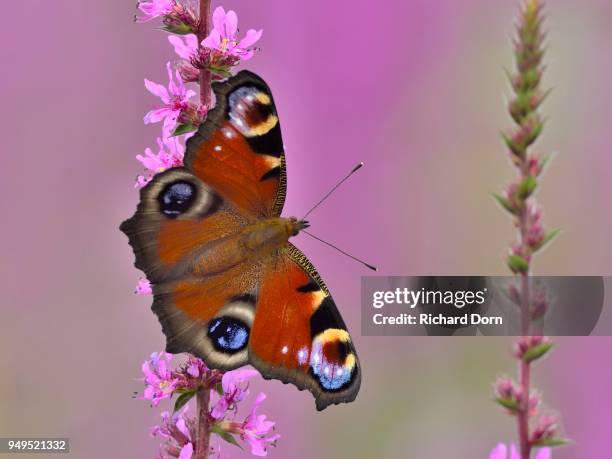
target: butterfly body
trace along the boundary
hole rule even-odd
[[[357,357],[349,334],[326,285],[310,262],[289,240],[309,225],[306,221],[280,217],[286,190],[285,158],[277,112],[270,89],[257,75],[244,71],[224,82],[213,85],[217,103],[196,135],[188,141],[184,165],[158,174],[141,191],[140,202],[134,216],[123,223],[120,228],[128,237],[136,258],[135,266],[144,271],[153,286],[154,301],[152,307],[159,319],[167,339],[166,348],[169,353],[189,352],[203,359],[210,367],[228,370],[251,363],[267,378],[274,378],[312,392],[319,410],[331,404],[353,401],[359,389],[361,374]]]
[[[283,247],[288,243],[290,237],[297,235],[301,229],[308,226],[307,222],[302,222],[293,217],[289,218],[273,217],[266,219],[258,220],[241,229],[237,233],[212,241],[201,249],[191,268],[191,273],[196,276],[203,277],[224,272],[242,263],[253,262],[264,259]]]

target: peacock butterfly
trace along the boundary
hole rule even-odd
[[[140,202],[134,215],[119,227],[127,235],[135,255],[135,266],[145,272],[153,287],[154,299],[152,309],[158,317],[167,340],[166,349],[172,353],[189,352],[201,358],[212,368],[227,370],[251,364],[267,379],[277,379],[311,391],[319,411],[331,404],[353,401],[357,396],[361,378],[359,362],[346,326],[325,284],[306,256],[288,240],[309,225],[306,221],[281,217],[286,191],[285,157],[278,115],[269,86],[258,76],[245,70],[225,81],[212,84],[217,104],[194,136],[188,140],[184,165],[158,174],[140,192]]]

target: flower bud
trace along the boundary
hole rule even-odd
[[[550,338],[541,336],[524,336],[519,338],[515,346],[514,352],[514,356],[527,362],[531,362],[542,357],[552,348],[553,344]]]
[[[500,377],[495,383],[493,387],[494,397],[495,401],[501,406],[510,414],[517,414],[520,407],[519,396],[519,389],[511,378],[507,377]]]
[[[537,421],[533,429],[531,436],[531,443],[536,444],[541,442],[544,440],[554,438],[557,432],[558,427],[556,419],[550,415],[542,415]]]

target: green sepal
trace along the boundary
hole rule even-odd
[[[533,250],[536,251],[541,249],[549,243],[551,242],[560,234],[561,230],[559,229],[555,229],[551,231],[546,235],[546,236],[540,243],[533,247]]]
[[[533,443],[533,447],[555,447],[564,446],[573,443],[569,439],[558,437],[553,437],[549,438],[544,438],[537,441]]]
[[[527,260],[521,256],[517,255],[510,255],[507,260],[508,266],[513,273],[526,273],[529,269],[529,264]]]
[[[231,67],[220,67],[210,66],[209,69],[211,73],[219,76],[225,78],[231,77],[232,76]]]
[[[534,94],[531,90],[526,92],[519,92],[514,100],[511,102],[509,110],[511,115],[513,119],[517,124],[521,124],[523,120],[527,117],[532,110],[531,105],[531,100]]]
[[[525,149],[522,145],[517,145],[511,137],[506,134],[502,132],[501,135],[506,145],[514,155],[522,159],[525,155]]]
[[[512,214],[515,214],[516,212],[512,204],[508,199],[503,196],[496,193],[491,193],[494,198],[504,209]]]
[[[175,412],[179,410],[183,407],[197,394],[197,390],[191,390],[183,393],[176,399],[174,407],[173,412]]]
[[[541,79],[541,74],[537,68],[531,68],[521,73],[521,81],[522,87],[515,89],[526,91],[535,89],[538,85]]]
[[[541,358],[553,347],[553,343],[547,342],[531,348],[525,352],[522,358],[527,364]]]
[[[182,124],[179,124],[174,130],[171,135],[171,137],[177,136],[189,133],[197,130],[198,126],[191,123],[186,123]]]
[[[190,25],[183,23],[179,24],[171,24],[165,25],[160,29],[166,32],[175,34],[180,35],[186,35],[196,33]]]
[[[501,398],[497,397],[493,400],[497,403],[504,408],[510,411],[511,412],[517,412],[519,408],[518,403],[517,401],[512,399],[506,398]]]
[[[215,384],[214,388],[217,393],[217,394],[222,396],[224,393],[224,391],[221,383],[216,383],[218,384]]]
[[[551,162],[555,155],[555,153],[551,153],[546,155],[540,160],[540,170],[541,168],[540,176],[546,168],[549,163]]]
[[[543,130],[544,126],[544,122],[538,119],[537,118],[535,125],[530,133],[531,134],[527,137],[526,137],[522,146],[524,148],[526,148],[530,146],[539,137]]]
[[[238,447],[238,448],[243,449],[242,447],[234,437],[232,434],[222,429],[219,424],[213,424],[210,429],[210,432],[216,434],[222,438],[222,439],[231,444]]]
[[[536,189],[538,184],[536,178],[530,175],[522,180],[517,189],[517,194],[520,199],[524,200],[531,196]]]

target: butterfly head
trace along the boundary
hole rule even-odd
[[[299,220],[295,217],[290,217],[288,221],[290,229],[290,235],[292,236],[296,236],[300,231],[309,227],[310,227],[310,223],[308,221],[304,220]]]

